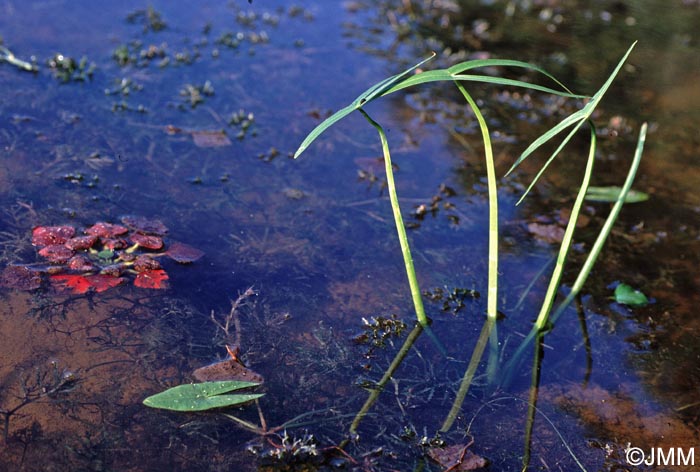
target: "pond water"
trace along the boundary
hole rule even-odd
[[[0,316],[0,469],[10,470],[446,470],[433,457],[468,450],[477,456],[457,470],[474,470],[485,457],[491,470],[520,470],[528,448],[532,470],[686,470],[652,464],[637,467],[626,462],[625,447],[689,450],[698,442],[700,368],[698,363],[700,223],[698,118],[700,113],[699,3],[691,0],[618,2],[314,1],[148,2],[6,1],[0,7],[0,44],[39,69],[32,73],[0,60],[0,268],[4,270]],[[474,119],[450,85],[426,86],[371,103],[366,110],[388,130],[401,206],[431,326],[431,336],[421,333],[358,427],[352,422],[411,332],[415,317],[392,216],[377,133],[356,112],[329,130],[296,160],[291,157],[309,130],[371,85],[437,52],[426,68],[445,67],[466,59],[494,57],[531,61],[546,68],[576,92],[593,94],[635,39],[640,41],[596,114],[600,143],[593,186],[622,185],[642,123],[650,123],[644,159],[633,188],[651,195],[648,201],[626,205],[580,298],[545,337],[532,439],[524,446],[532,372],[531,347],[510,382],[488,382],[487,358],[503,367],[532,327],[583,170],[586,148],[576,141],[519,207],[514,205],[545,158],[536,155],[508,177],[503,176],[528,143],[578,105],[529,93],[470,84],[492,130],[499,183],[500,243],[498,345],[490,345],[452,428],[440,434],[485,319],[487,282],[488,208],[483,148]],[[125,223],[131,228],[164,224],[164,249],[135,251],[154,254],[163,267],[145,277],[124,271],[120,286],[78,288],[85,274],[51,274],[32,237],[35,227],[70,226],[81,232],[98,222]],[[259,403],[196,414],[147,408],[141,401],[172,386],[195,381],[194,370],[228,357],[226,346],[239,347],[239,359],[265,379]],[[611,205],[587,202],[560,292],[566,294]],[[613,301],[613,288],[621,281],[649,295],[651,304],[634,308]],[[42,280],[40,287],[20,291],[6,267],[30,267]],[[205,255],[178,264],[177,242]],[[90,256],[104,266],[116,261],[115,253]]]

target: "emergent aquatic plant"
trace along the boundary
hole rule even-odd
[[[561,243],[539,314],[530,334],[507,365],[505,381],[519,361],[525,348],[537,337],[531,401],[532,409],[530,418],[534,418],[537,385],[539,381],[539,342],[566,307],[580,291],[624,202],[627,198],[640,160],[646,133],[646,124],[642,126],[635,157],[624,186],[606,197],[616,202],[569,294],[550,318],[555,299],[560,287],[564,267],[581,207],[588,190],[593,168],[596,146],[595,128],[590,118],[633,49],[634,43],[627,51],[600,89],[591,97],[574,94],[553,76],[535,65],[515,60],[489,59],[462,62],[446,69],[414,72],[431,58],[425,59],[401,73],[386,79],[369,88],[348,105],[330,116],[309,133],[293,157],[299,157],[313,141],[327,129],[354,111],[358,111],[378,132],[384,158],[387,186],[414,307],[419,326],[427,328],[428,324],[407,238],[395,185],[388,141],[382,126],[371,118],[364,107],[373,100],[407,88],[432,82],[453,82],[466,101],[478,122],[483,142],[486,166],[489,208],[489,229],[487,308],[487,317],[452,407],[440,430],[444,432],[451,428],[473,379],[487,344],[491,345],[487,376],[492,385],[497,383],[499,348],[496,330],[498,291],[498,214],[496,175],[489,129],[480,108],[465,87],[467,81],[511,87],[519,87],[569,98],[586,100],[580,109],[568,116],[529,145],[511,167],[509,174],[534,152],[564,131],[569,130],[530,184],[518,203],[526,196],[549,165],[560,153],[584,124],[589,124],[590,145],[585,171]],[[467,74],[471,70],[486,67],[516,68],[525,69],[542,75],[557,85],[557,89],[519,80],[485,75]],[[405,355],[420,331],[416,329],[407,341],[350,427],[351,434],[355,432],[359,422]],[[526,435],[529,449],[529,435],[532,424],[529,420]],[[526,452],[523,465],[527,466],[530,454]],[[593,198],[601,198],[600,192],[592,191]]]

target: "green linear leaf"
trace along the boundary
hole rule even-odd
[[[511,167],[506,175],[510,174],[516,167],[538,148],[562,131],[577,122],[578,123],[562,142],[530,184],[518,203],[526,196],[529,191],[535,184],[546,168],[571,139],[578,129],[582,126],[583,122],[588,120],[616,77],[637,43],[636,40],[628,49],[606,81],[590,100],[582,109],[571,115],[554,127],[535,140],[521,155]]]
[[[239,405],[259,398],[265,394],[236,394],[222,395],[229,392],[257,386],[259,383],[243,381],[218,381],[214,382],[195,383],[179,385],[154,395],[150,396],[143,401],[144,405],[154,408],[165,409],[177,411],[203,411],[208,409]]]
[[[590,186],[588,189],[585,200],[599,202],[613,202],[617,201],[623,188],[617,186],[597,187]],[[629,190],[624,197],[624,203],[636,203],[645,201],[649,199],[649,194],[635,190]]]
[[[435,57],[434,51],[431,56],[412,66],[400,73],[385,79],[372,86],[362,93],[349,105],[336,112],[313,129],[303,141],[297,150],[294,155],[295,159],[301,155],[311,143],[327,129],[334,124],[352,112],[360,108],[382,94],[395,83],[428,61]]]
[[[582,99],[588,97],[567,92],[556,90],[551,88],[514,79],[503,78],[484,75],[471,75],[459,74],[451,75],[445,69],[441,70],[427,71],[410,77],[388,89],[380,96],[384,96],[406,88],[426,83],[446,81],[466,81],[486,83],[500,85],[513,86],[540,91],[569,98]]]
[[[474,79],[462,79],[505,85],[512,85],[539,90],[571,98],[588,98],[587,96],[574,94],[563,84],[553,76],[543,69],[532,64],[520,61],[501,59],[485,59],[462,62],[446,69],[422,72],[408,78],[384,92],[382,96],[392,93],[405,88],[424,83],[439,81],[453,80],[458,76],[470,77]],[[525,68],[542,74],[550,79],[562,88],[564,92],[555,90],[547,87],[516,80],[483,75],[463,75],[462,73],[468,70],[483,67],[512,67]]]

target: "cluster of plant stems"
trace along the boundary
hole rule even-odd
[[[523,456],[523,470],[528,467],[530,458],[530,442],[535,415],[543,338],[553,327],[566,308],[579,294],[629,193],[641,159],[647,128],[646,122],[641,128],[634,157],[623,186],[587,257],[566,297],[555,307],[555,302],[561,287],[561,279],[581,208],[589,186],[594,167],[596,148],[596,131],[591,116],[631,53],[636,43],[629,48],[600,89],[591,97],[574,94],[553,76],[535,65],[519,61],[496,59],[474,60],[460,63],[446,69],[414,72],[435,55],[424,60],[401,73],[386,79],[369,88],[351,103],[328,118],[311,131],[295,153],[295,158],[300,156],[312,142],[331,126],[354,111],[358,111],[377,130],[384,158],[387,187],[417,322],[391,364],[351,424],[350,435],[355,436],[360,423],[422,332],[437,341],[430,328],[430,321],[426,315],[396,189],[388,140],[383,127],[369,116],[365,108],[370,102],[398,91],[430,82],[453,82],[461,93],[479,124],[485,154],[489,208],[488,278],[487,293],[487,316],[452,406],[439,431],[448,432],[457,418],[488,344],[490,346],[486,372],[489,383],[494,386],[507,384],[518,369],[527,350],[534,344],[534,358],[525,436],[525,452]],[[527,157],[562,133],[569,130],[532,181],[518,203],[524,198],[547,168],[585,124],[589,126],[589,150],[583,175],[554,265],[539,313],[529,333],[506,364],[501,366],[496,322],[498,317],[498,218],[497,179],[489,128],[479,107],[464,85],[468,82],[473,82],[523,88],[584,101],[583,106],[533,141],[513,164],[508,173],[518,167]],[[488,75],[470,74],[471,70],[486,67],[520,68],[535,72],[553,81],[557,88],[552,88],[524,81]],[[585,469],[571,453],[579,467]]]

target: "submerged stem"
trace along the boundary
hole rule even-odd
[[[402,217],[394,180],[390,152],[386,135],[382,127],[376,122],[361,108],[359,110],[372,126],[376,128],[380,137],[384,159],[388,190],[399,240],[409,283],[417,319],[422,326],[428,327],[428,320],[424,308],[421,294],[415,271],[405,228]]]

